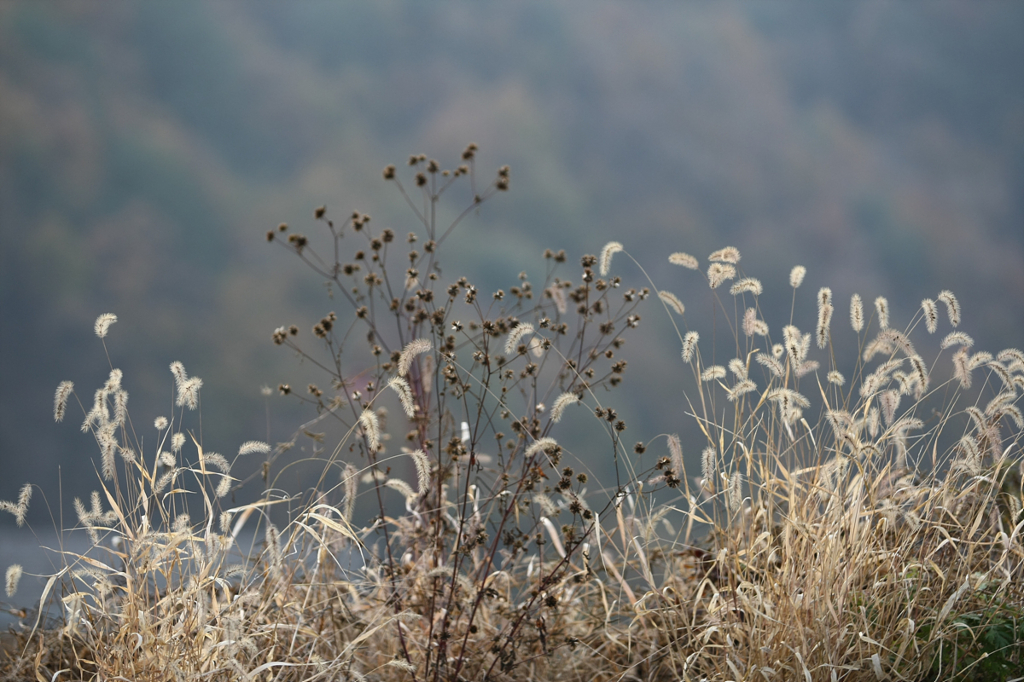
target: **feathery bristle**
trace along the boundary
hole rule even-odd
[[[930,377],[925,363],[922,357],[915,354],[910,357],[909,360],[914,371],[914,376],[916,381],[915,396],[918,400],[926,393],[929,385]]]
[[[115,473],[115,457],[118,445],[115,435],[114,436],[117,425],[113,423],[108,423],[96,430],[96,437],[101,450],[101,468],[102,474],[105,480],[113,480]]]
[[[728,390],[726,396],[728,401],[734,402],[741,396],[751,392],[756,391],[757,387],[754,381],[744,378],[736,383],[732,388]]]
[[[385,482],[385,486],[392,488],[400,493],[408,500],[417,496],[415,492],[405,481],[395,478],[390,478]]]
[[[937,330],[938,318],[938,314],[937,307],[934,301],[926,298],[922,300],[921,305],[927,330],[930,334],[935,332]]]
[[[709,261],[714,262],[719,262],[731,264],[735,264],[738,263],[741,257],[738,249],[730,245],[712,253],[709,257]]]
[[[729,481],[728,500],[730,509],[732,513],[738,513],[741,509],[743,496],[742,495],[743,475],[737,471],[732,474]]]
[[[990,352],[981,351],[980,352],[973,354],[968,361],[968,366],[972,371],[989,363],[994,359]]]
[[[806,268],[800,264],[792,268],[789,279],[790,286],[795,289],[800,287],[806,275]]]
[[[875,299],[875,305],[880,329],[884,330],[889,328],[889,306],[886,298],[880,296]]]
[[[557,443],[554,438],[548,437],[544,437],[536,440],[527,448],[523,456],[528,460],[534,455],[539,452],[557,448]]]
[[[684,468],[683,452],[678,434],[669,434],[667,441],[673,467],[677,474],[681,473]]]
[[[799,329],[793,325],[788,325],[782,329],[785,348],[791,362],[795,365],[799,365],[803,361],[802,352],[802,338]]]
[[[417,473],[418,494],[423,495],[429,486],[430,466],[429,459],[423,450],[416,450],[408,454],[413,460],[416,467]]]
[[[18,501],[16,504],[9,501],[0,501],[0,510],[10,512],[15,518],[16,522],[19,527],[23,526],[25,521],[28,505],[30,501],[32,493],[32,485],[26,482],[20,491]]]
[[[13,564],[6,569],[6,594],[8,598],[13,597],[17,591],[18,585],[23,573],[23,567],[19,564]]]
[[[603,248],[600,255],[600,268],[599,268],[601,276],[606,276],[609,271],[612,258],[614,254],[623,251],[623,247],[621,243],[616,241],[610,241]]]
[[[827,378],[828,382],[833,384],[837,386],[843,386],[845,382],[845,378],[838,370],[833,370],[827,373]]]
[[[701,381],[707,382],[723,378],[726,376],[726,369],[719,365],[713,365],[704,370],[701,375]]]
[[[730,289],[730,293],[735,296],[744,293],[751,293],[756,296],[758,296],[763,292],[763,288],[761,282],[755,278],[747,277],[736,282]]]
[[[852,328],[855,332],[859,332],[863,329],[864,323],[863,310],[863,306],[861,298],[858,294],[853,294],[851,298],[850,311],[850,319]]]
[[[817,299],[819,311],[820,311],[822,307],[832,305],[832,290],[828,287],[823,287],[819,289]]]
[[[682,302],[672,293],[665,290],[658,291],[659,298],[671,309],[679,315],[683,315],[685,311],[685,308]]]
[[[554,402],[550,413],[552,422],[556,423],[560,421],[564,413],[566,407],[570,404],[579,402],[580,398],[576,393],[570,392],[564,392]]]
[[[735,266],[714,262],[709,268],[707,274],[709,285],[711,289],[715,289],[727,280],[735,278],[736,274]]]
[[[111,313],[106,313],[101,315],[95,320],[94,329],[96,336],[102,339],[105,338],[111,325],[117,322],[117,316]]]
[[[128,393],[123,390],[118,390],[114,395],[114,423],[120,426],[125,424],[127,417],[127,407]]]
[[[188,376],[183,365],[180,361],[175,361],[170,364],[170,370],[175,380],[176,386],[180,392],[182,385],[188,380]]]
[[[550,294],[552,299],[559,314],[565,314],[567,310],[566,298],[561,286],[555,285],[548,288],[547,290]]]
[[[219,499],[226,497],[230,491],[232,482],[233,479],[227,475],[223,475],[214,492],[215,497]]]
[[[74,388],[74,384],[69,381],[64,381],[59,384],[55,393],[54,404],[54,418],[56,422],[61,422],[65,414],[67,401]]]
[[[399,376],[407,376],[412,362],[416,356],[423,353],[431,350],[433,346],[429,339],[421,338],[412,341],[407,344],[401,353],[398,364],[398,372]]]
[[[833,306],[831,301],[832,293],[829,288],[824,287],[819,290],[818,297],[818,319],[816,329],[816,335],[817,347],[821,349],[825,348],[828,343],[830,325],[833,312]]]
[[[185,406],[192,410],[197,409],[199,402],[199,393],[203,383],[202,379],[195,377],[187,378],[187,379],[178,386],[178,393],[176,403],[177,406]]]
[[[742,327],[745,335],[749,337],[755,335],[766,336],[769,330],[767,325],[764,321],[757,318],[757,311],[753,308],[747,308],[744,313]]]
[[[961,319],[960,307],[956,298],[952,292],[948,290],[943,290],[937,297],[939,301],[945,303],[950,323],[953,327],[957,327]]]
[[[216,469],[222,473],[226,474],[230,473],[231,466],[224,456],[215,452],[203,452],[203,458],[207,465]]]
[[[356,500],[358,483],[358,472],[354,466],[350,463],[346,463],[342,476],[342,481],[344,493],[341,506],[342,516],[345,521],[351,522],[354,512]]]
[[[365,435],[370,452],[375,452],[379,446],[380,440],[379,421],[377,416],[371,409],[366,409],[361,414],[359,418],[359,422]]]
[[[682,349],[682,358],[684,362],[688,363],[692,360],[699,338],[698,332],[692,331],[685,334]]]
[[[810,403],[806,397],[799,393],[791,389],[783,387],[778,387],[771,390],[767,395],[767,399],[776,403],[783,407],[789,408],[791,406],[806,408],[810,408]]]
[[[701,462],[702,468],[702,476],[705,482],[709,482],[714,481],[717,475],[716,458],[716,451],[713,447],[707,446],[702,452]]]
[[[1019,372],[1024,372],[1024,353],[1018,349],[1014,348],[1007,348],[996,354],[996,359],[1007,364],[1010,371]]]
[[[699,269],[699,262],[696,258],[689,254],[681,252],[677,252],[670,255],[668,259],[670,263],[694,270]]]
[[[955,331],[948,334],[942,341],[939,347],[944,350],[953,346],[956,345],[966,348],[972,347],[974,343],[973,339],[968,335],[961,331]]]
[[[776,377],[782,377],[785,371],[783,365],[773,356],[763,353],[759,353],[755,356],[755,360],[760,364],[764,366]]]
[[[411,418],[415,417],[415,407],[411,388],[407,381],[401,376],[395,376],[389,381],[388,386],[394,390],[399,396],[404,412]]]
[[[532,334],[534,331],[533,325],[529,323],[521,322],[509,332],[504,348],[505,355],[510,355],[516,349],[518,344],[522,337],[528,334]]]
[[[116,368],[111,370],[107,381],[104,386],[105,390],[110,393],[113,393],[117,391],[121,388],[121,383],[123,376],[122,370]]]
[[[270,445],[262,441],[250,440],[241,445],[238,452],[238,456],[242,456],[255,453],[267,454],[271,451]]]
[[[740,358],[733,358],[728,362],[727,367],[736,377],[736,378],[741,380],[747,378],[747,373],[748,373],[746,365]]]
[[[891,426],[895,418],[896,411],[900,402],[900,393],[893,390],[889,390],[881,393],[879,397],[879,403],[882,416],[887,427]]]

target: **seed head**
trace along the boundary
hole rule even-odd
[[[699,268],[699,261],[691,255],[681,252],[677,252],[669,255],[669,262],[686,268],[695,270]]]
[[[952,292],[948,290],[942,290],[938,296],[938,300],[946,304],[949,320],[952,326],[956,327],[959,325],[961,317],[959,304],[956,298]]]
[[[665,304],[668,307],[679,315],[683,315],[685,311],[685,308],[681,301],[671,292],[664,290],[658,292],[658,296]]]
[[[852,328],[856,332],[860,332],[863,328],[864,324],[863,305],[861,297],[857,294],[853,294],[851,298],[850,309],[850,319]]]
[[[791,287],[795,289],[800,287],[806,274],[806,268],[800,264],[792,268],[789,279]]]
[[[709,256],[709,261],[726,263],[731,264],[737,264],[741,258],[739,250],[732,246],[728,246],[713,253]]]
[[[615,253],[621,252],[623,248],[622,244],[616,241],[610,241],[603,248],[600,255],[600,275],[605,276],[608,274],[612,258]]]
[[[886,298],[879,296],[875,301],[876,310],[878,317],[880,329],[884,330],[889,328],[889,306]]]
[[[111,313],[106,313],[99,316],[96,320],[94,326],[95,333],[100,339],[105,338],[111,325],[117,322],[117,316]]]
[[[923,312],[927,330],[929,333],[933,333],[937,330],[938,318],[938,313],[936,303],[931,299],[924,299],[921,304]]]
[[[736,273],[735,267],[731,265],[715,262],[709,267],[707,275],[710,288],[715,289],[727,280],[735,279]]]
[[[54,417],[56,422],[61,422],[65,414],[66,404],[69,397],[73,390],[74,386],[72,382],[68,381],[64,381],[59,384],[56,391],[54,401]]]

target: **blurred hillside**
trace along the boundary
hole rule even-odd
[[[696,277],[667,265],[665,254],[680,249],[702,256],[729,243],[743,251],[746,272],[766,282],[765,304],[789,312],[787,274],[794,263],[809,267],[802,300],[811,321],[813,291],[828,284],[838,297],[889,295],[896,326],[907,323],[922,299],[950,287],[964,304],[964,326],[984,350],[1024,344],[1024,5],[1017,3],[642,4],[638,3],[18,2],[0,3],[0,458],[5,466],[0,499],[12,499],[26,480],[56,492],[59,465],[66,499],[94,488],[92,440],[78,432],[78,410],[62,425],[52,424],[52,396],[58,381],[71,379],[86,400],[109,371],[91,323],[100,312],[119,315],[107,341],[114,364],[124,370],[137,430],[151,434],[152,417],[170,413],[173,359],[204,380],[202,433],[206,446],[228,454],[249,438],[285,440],[302,415],[275,394],[269,427],[259,386],[301,382],[295,360],[269,342],[276,325],[295,323],[305,330],[335,304],[289,254],[267,247],[262,234],[282,220],[312,234],[312,208],[325,203],[338,217],[358,209],[401,234],[416,228],[399,198],[380,179],[380,168],[421,150],[451,168],[467,141],[481,144],[480,173],[510,163],[513,187],[463,225],[444,260],[453,278],[465,274],[483,290],[509,285],[521,269],[539,277],[543,248],[567,249],[572,259],[563,276],[576,278],[578,258],[614,238],[688,305],[688,324],[703,330],[708,296]],[[677,356],[677,342],[652,308],[646,341],[628,346],[630,402],[638,440],[666,431],[680,414],[674,376],[658,369]],[[639,287],[639,275],[624,258],[615,265]]]

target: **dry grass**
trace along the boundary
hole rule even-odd
[[[573,283],[554,276],[565,255],[550,253],[543,287],[523,280],[499,296],[435,277],[436,253],[459,220],[510,183],[507,167],[478,191],[473,145],[450,174],[422,156],[410,159],[417,189],[408,194],[392,166],[385,170],[422,225],[403,253],[390,230],[375,231],[359,212],[337,226],[322,208],[316,211],[330,243],[321,251],[283,225],[267,238],[295,254],[351,304],[350,314],[324,316],[306,349],[296,328],[280,327],[273,338],[324,370],[327,389],[279,390],[310,403],[319,415],[287,444],[243,444],[238,457],[262,456],[266,492],[253,503],[227,508],[233,462],[204,450],[185,427],[202,383],[172,365],[179,398],[174,418],[157,422],[159,447],[144,453],[130,420],[116,369],[84,414],[101,450],[101,488],[88,506],[76,501],[81,527],[109,552],[66,557],[66,568],[49,580],[41,600],[49,615],[6,639],[4,669],[9,679],[260,680],[887,680],[1005,679],[1024,675],[1020,393],[1024,388],[1024,356],[1012,349],[995,356],[970,352],[967,336],[953,336],[926,362],[909,338],[940,327],[937,304],[929,301],[902,333],[889,328],[887,301],[879,301],[874,318],[853,314],[854,332],[832,323],[832,292],[818,292],[818,325],[811,335],[760,317],[761,282],[742,276],[739,251],[730,247],[713,253],[706,278],[732,325],[735,359],[723,368],[703,363],[699,324],[680,332],[690,435],[704,442],[701,473],[687,472],[677,437],[628,449],[620,438],[625,425],[594,389],[617,388],[626,369],[617,352],[639,325],[638,307],[651,290],[626,289],[614,271],[629,256],[618,242],[583,260],[583,279]],[[562,413],[586,408],[605,431],[619,482],[597,491],[568,466]],[[309,437],[317,447],[324,474],[310,490],[288,497],[273,485],[296,439]],[[440,198],[458,181],[470,186],[468,208],[438,230]],[[837,364],[830,337],[843,332],[857,336],[859,357]],[[666,291],[650,302],[685,320],[683,302]],[[374,518],[355,519],[358,497],[373,500]],[[941,292],[951,325],[960,323],[955,297]],[[254,552],[239,550],[249,527],[262,539]],[[61,384],[55,414],[61,417],[74,388]],[[655,465],[640,469],[644,450],[664,452]],[[674,253],[670,260],[693,270],[696,258]],[[103,317],[96,334],[102,339],[115,319]],[[3,507],[23,518],[26,500]],[[804,273],[793,271],[794,301]],[[277,508],[300,508],[282,520]],[[391,474],[414,470],[415,481]]]

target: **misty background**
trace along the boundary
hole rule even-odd
[[[1007,2],[966,3],[350,2],[7,2],[0,4],[0,497],[12,501],[25,481],[37,485],[28,518],[35,529],[75,526],[70,500],[98,488],[98,450],[73,400],[64,423],[53,422],[53,393],[59,381],[72,380],[86,408],[111,369],[92,323],[101,312],[119,316],[106,339],[112,364],[122,369],[136,432],[155,450],[154,417],[172,415],[173,381],[167,366],[176,359],[203,381],[201,434],[205,447],[231,456],[245,440],[285,441],[310,412],[262,386],[305,385],[308,368],[270,340],[275,326],[296,324],[304,333],[329,310],[346,310],[293,255],[267,244],[263,235],[282,221],[314,237],[313,208],[324,204],[339,221],[356,209],[403,236],[418,225],[380,169],[421,152],[454,169],[467,142],[480,144],[476,169],[485,182],[500,165],[511,165],[511,186],[460,226],[440,259],[452,281],[465,274],[483,293],[514,285],[520,270],[543,282],[545,248],[568,251],[561,277],[579,280],[579,258],[615,239],[687,307],[687,327],[707,334],[711,298],[701,276],[666,263],[673,250],[704,257],[726,244],[740,248],[742,269],[766,285],[761,301],[776,334],[789,315],[791,266],[809,268],[797,300],[797,326],[812,328],[817,287],[831,286],[838,302],[833,331],[841,350],[853,348],[845,313],[850,295],[889,297],[894,327],[906,327],[924,299],[951,288],[963,304],[963,325],[983,351],[1024,345],[1024,4]],[[620,355],[630,361],[625,383],[610,401],[629,423],[628,443],[686,429],[678,339],[658,306],[647,305],[641,334],[632,334]],[[619,255],[613,269],[632,287],[646,284],[629,258]],[[609,472],[607,461],[587,461],[598,477]],[[454,213],[469,201],[465,193],[445,206]],[[3,514],[0,528],[13,529],[13,517]]]

